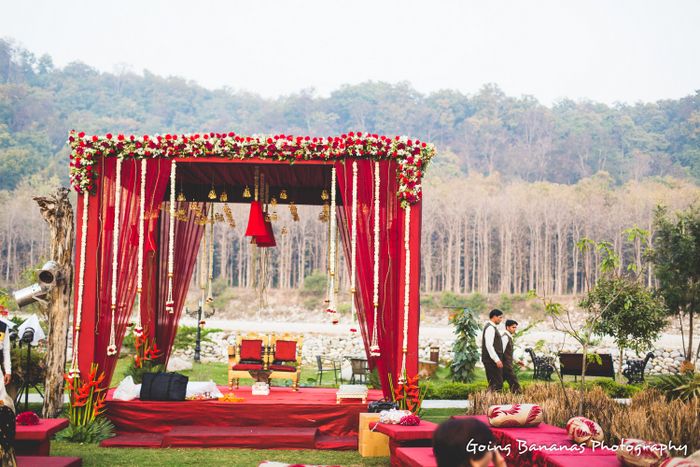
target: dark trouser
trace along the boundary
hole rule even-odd
[[[497,367],[495,362],[489,358],[482,361],[484,365],[489,386],[489,391],[501,391],[503,384],[503,369]]]
[[[521,388],[517,376],[513,369],[512,362],[505,362],[504,360],[504,365],[502,369],[503,378],[509,385],[510,391],[514,393],[521,393]]]

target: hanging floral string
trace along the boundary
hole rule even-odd
[[[69,378],[74,378],[79,377],[80,373],[78,360],[79,346],[79,339],[82,316],[83,297],[84,289],[84,276],[86,260],[85,261],[87,238],[88,216],[89,192],[83,193],[83,206],[81,230],[80,255],[80,259],[78,273],[78,287],[76,313],[74,323],[75,334],[73,342],[70,368],[68,372]]]
[[[351,303],[351,321],[354,326],[356,311],[355,306],[356,283],[356,264],[357,242],[357,192],[358,170],[357,161],[353,161],[352,166],[352,199],[351,222],[351,274],[350,281]]]
[[[211,304],[213,301],[212,287],[213,273],[213,246],[214,220],[215,216],[214,209],[214,204],[211,202],[210,209],[209,234],[208,265],[208,291],[206,301],[207,304]]]
[[[138,252],[137,281],[136,308],[136,324],[133,330],[136,337],[143,335],[143,328],[141,320],[141,304],[142,294],[143,272],[144,229],[145,227],[145,188],[147,168],[147,160],[142,158],[141,163],[140,203],[139,210],[139,229]]]
[[[410,262],[411,258],[410,249],[410,224],[411,206],[407,205],[404,209],[404,215],[405,219],[404,232],[405,263],[404,304],[403,331],[402,358],[402,368],[398,382],[404,385],[406,374],[406,362],[408,346],[407,344],[408,340],[409,309],[410,291],[410,272],[411,266]]]
[[[207,223],[204,224],[204,233],[202,237],[202,248],[199,254],[199,267],[200,287],[201,295],[200,302],[200,306],[203,310],[206,300],[206,289],[207,265],[207,235],[206,231],[207,227]]]
[[[165,306],[166,311],[170,314],[174,313],[173,285],[174,267],[174,237],[176,208],[175,204],[176,178],[176,173],[177,167],[174,159],[171,166],[170,181],[170,207],[169,230],[168,259],[168,270],[167,275],[168,281],[167,296]]]
[[[336,206],[336,168],[332,166],[331,173],[330,211],[329,221],[329,275],[328,294],[329,303],[327,312],[331,313],[336,313],[335,273],[336,271],[336,220],[335,212]],[[334,318],[334,324],[337,323],[337,318]]]
[[[378,337],[379,305],[379,217],[380,211],[379,207],[380,203],[380,185],[379,162],[374,162],[374,197],[373,201],[374,205],[374,260],[373,283],[373,305],[374,311],[373,328],[370,347],[370,356],[381,356],[380,349],[378,343]]]
[[[107,356],[115,356],[117,353],[116,339],[115,318],[117,303],[117,284],[118,280],[117,275],[118,268],[119,240],[121,189],[121,173],[122,159],[118,157],[116,165],[115,200],[114,225],[113,232],[113,250],[111,296],[111,320],[109,344],[107,348]]]

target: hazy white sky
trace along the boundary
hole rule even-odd
[[[547,104],[561,97],[587,98],[608,103],[646,101],[685,96],[700,88],[700,0],[599,0],[367,1],[311,0],[307,1],[121,0],[117,1],[37,0],[0,0],[0,37],[11,37],[36,54],[49,53],[60,67],[76,59],[103,71],[115,71],[125,64],[136,73],[146,69],[161,76],[182,76],[209,88],[227,87],[256,92],[268,98],[313,87],[322,96],[344,84],[355,84],[367,80],[408,81],[422,93],[448,88],[472,94],[487,82],[497,83],[509,95],[531,94]]]

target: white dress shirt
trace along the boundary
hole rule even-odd
[[[496,331],[495,325],[490,321],[485,324],[484,339],[487,351],[491,359],[497,364],[500,360],[500,359],[495,350],[494,346],[494,342]]]

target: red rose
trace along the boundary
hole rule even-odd
[[[82,132],[82,131],[78,134],[79,138],[83,138],[85,136],[85,132]]]
[[[98,140],[98,137],[95,135],[92,136],[92,141],[95,142],[99,141]]]
[[[124,141],[125,138],[123,134],[119,134],[117,138],[119,142],[120,141]]]
[[[107,139],[110,140],[111,140],[113,135],[111,133],[107,133],[106,136]]]

